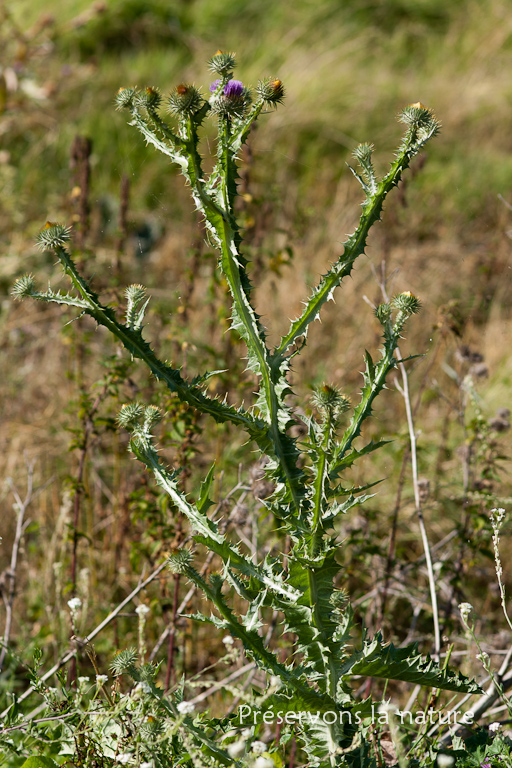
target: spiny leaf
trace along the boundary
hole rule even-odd
[[[403,648],[396,648],[391,642],[388,646],[382,643],[380,633],[372,640],[366,640],[361,650],[354,653],[342,664],[340,671],[341,675],[359,675],[397,680],[462,693],[478,694],[483,692],[477,683],[458,672],[454,672],[448,669],[440,669],[436,663],[428,656],[424,656],[419,653],[417,644],[410,645]]]

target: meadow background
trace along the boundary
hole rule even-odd
[[[362,348],[377,349],[380,330],[368,303],[382,300],[376,278],[387,272],[389,292],[412,290],[423,302],[422,316],[410,321],[402,352],[423,355],[410,366],[426,521],[435,557],[443,632],[466,673],[479,674],[458,618],[457,603],[467,599],[476,606],[485,649],[497,663],[511,641],[503,626],[490,543],[489,509],[510,504],[510,436],[507,431],[511,381],[512,93],[512,17],[508,3],[497,0],[346,0],[296,0],[293,5],[262,0],[112,0],[105,2],[19,0],[0,4],[0,239],[0,376],[1,569],[4,596],[8,597],[11,549],[16,527],[13,490],[23,497],[31,465],[34,485],[18,565],[10,644],[24,661],[38,645],[49,667],[67,646],[70,630],[67,600],[77,593],[84,603],[80,631],[84,634],[102,620],[187,534],[148,476],[126,452],[127,436],[115,430],[115,416],[121,404],[137,398],[161,404],[162,390],[134,365],[126,383],[108,375],[120,362],[115,345],[84,318],[72,323],[59,307],[13,302],[9,293],[15,278],[28,271],[57,288],[64,282],[51,257],[36,250],[33,239],[46,220],[74,224],[80,264],[104,295],[121,302],[124,285],[143,281],[153,297],[148,330],[161,354],[192,373],[231,366],[231,374],[216,376],[211,386],[233,403],[250,398],[253,384],[240,359],[245,352],[230,339],[225,285],[215,271],[215,259],[180,178],[114,110],[113,99],[120,86],[158,86],[166,94],[180,82],[193,82],[207,92],[209,80],[204,63],[218,49],[237,52],[238,75],[247,85],[271,74],[286,84],[286,106],[260,120],[244,158],[242,220],[246,253],[252,259],[257,308],[275,339],[297,312],[307,287],[317,280],[358,220],[361,192],[347,165],[357,143],[373,141],[377,168],[384,171],[402,132],[394,117],[403,106],[418,101],[433,109],[443,129],[389,200],[363,259],[315,328],[293,374],[294,390],[303,394],[306,412],[314,385],[333,382],[354,400],[361,384]],[[355,483],[382,480],[372,501],[349,517],[341,534],[350,590],[361,621],[398,643],[417,639],[424,651],[432,649],[432,621],[407,457],[408,438],[403,400],[391,382],[374,415],[372,436],[393,442],[356,469]],[[272,540],[271,524],[258,501],[259,469],[233,429],[211,426],[168,395],[162,397],[167,413],[159,437],[169,464],[184,467],[183,486],[192,494],[214,458],[224,471],[215,496],[230,510],[229,493],[239,483],[246,486],[248,500],[233,523],[237,534],[263,548]],[[176,625],[173,675],[195,673],[223,653],[222,640],[183,620]],[[168,577],[157,580],[136,599],[152,609],[147,621],[148,651],[173,621],[174,585]],[[95,641],[100,665],[105,665],[116,649],[137,644],[138,617],[132,604]],[[23,667],[10,656],[0,679],[0,692],[26,687]],[[508,540],[506,526],[502,538],[506,581]],[[164,659],[168,650],[161,645],[154,658]]]

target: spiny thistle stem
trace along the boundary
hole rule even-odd
[[[375,364],[367,351],[362,393],[348,426],[338,439],[339,415],[348,408],[348,400],[327,384],[318,392],[316,406],[322,415],[305,417],[307,436],[301,442],[289,432],[293,424],[289,377],[292,348],[302,338],[364,249],[371,226],[379,220],[384,201],[410,162],[439,127],[431,112],[418,104],[405,109],[400,118],[408,127],[390,172],[379,182],[371,161],[372,146],[366,144],[355,153],[363,173],[357,176],[365,194],[359,225],[344,246],[343,254],[314,289],[303,311],[272,353],[269,349],[264,328],[252,302],[250,277],[235,213],[238,154],[264,107],[274,108],[283,100],[284,88],[278,77],[267,78],[257,85],[254,105],[250,89],[234,78],[235,56],[218,51],[209,62],[216,76],[207,102],[197,87],[180,83],[171,94],[167,103],[176,126],[168,126],[157,113],[162,99],[157,89],[121,89],[115,102],[130,112],[132,124],[150,144],[177,164],[190,187],[192,198],[219,253],[219,267],[230,289],[232,330],[247,348],[247,368],[257,376],[257,391],[250,412],[209,397],[204,390],[211,373],[188,380],[178,370],[160,360],[142,334],[147,303],[144,286],[134,285],[127,288],[125,322],[119,322],[112,307],[105,306],[80,274],[65,246],[69,235],[63,226],[49,225],[40,235],[39,244],[57,255],[77,294],[38,293],[31,275],[18,281],[13,291],[17,298],[31,297],[76,308],[89,315],[118,339],[133,358],[140,359],[181,401],[221,423],[228,422],[254,440],[266,461],[265,470],[271,489],[263,502],[267,511],[289,537],[290,547],[285,556],[266,554],[259,562],[228,538],[225,528],[208,515],[215,467],[210,470],[193,502],[180,488],[177,475],[162,464],[151,431],[161,415],[156,407],[133,402],[120,409],[119,424],[131,432],[130,449],[188,521],[191,539],[208,549],[207,561],[219,563],[220,572],[207,576],[193,567],[193,554],[184,548],[169,557],[168,566],[200,588],[214,611],[208,615],[199,612],[193,617],[237,638],[255,664],[279,682],[256,697],[255,708],[273,707],[276,711],[342,714],[355,708],[369,718],[369,702],[355,702],[350,682],[355,674],[411,682],[457,691],[479,692],[475,683],[422,657],[415,646],[400,648],[384,644],[378,632],[372,639],[365,633],[360,648],[350,649],[354,616],[345,594],[337,587],[342,567],[337,560],[339,545],[333,531],[340,517],[367,499],[360,488],[343,488],[337,479],[342,471],[383,444],[371,442],[356,450],[354,442],[397,360],[395,354],[404,323],[414,311],[414,297],[406,293],[379,309],[378,316],[383,328],[384,344],[381,360]],[[146,685],[164,711],[176,741],[169,763],[181,762],[185,749],[199,767],[204,754],[224,765],[239,764],[228,751],[216,744],[212,734],[232,728],[232,720],[213,725],[206,714],[199,725],[191,719],[190,703],[177,698],[177,689],[163,698],[152,681]],[[344,766],[348,754],[356,765],[356,731],[346,727],[341,721],[308,727],[299,721],[296,732],[311,766]],[[218,118],[217,158],[210,173],[205,173],[198,147],[200,125],[208,114]],[[270,643],[274,625],[270,621],[266,640],[262,625],[269,615],[281,618],[283,634],[294,637],[289,659],[282,662]],[[139,680],[147,665],[138,668],[132,658],[130,674]],[[141,606],[140,651],[145,656]],[[175,606],[181,580],[176,577]]]

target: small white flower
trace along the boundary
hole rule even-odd
[[[82,606],[82,602],[80,598],[76,597],[75,598],[71,598],[67,603],[69,607],[72,614],[72,615],[76,615]]]
[[[153,768],[153,764],[150,762],[142,762],[139,767],[140,768]]]
[[[489,655],[484,651],[480,652],[476,657],[485,667],[489,662]]]
[[[490,517],[491,524],[493,528],[496,532],[500,529],[502,523],[506,515],[506,510],[503,508],[495,508],[491,510]]]
[[[177,709],[179,713],[184,715],[191,714],[195,711],[195,706],[192,702],[186,701],[182,701],[177,705]]]
[[[88,682],[89,684],[90,678],[88,677],[83,676],[85,677],[78,677],[77,681],[78,683],[77,689],[79,694],[83,694],[87,685]]]
[[[109,676],[100,674],[96,676],[96,684],[99,688],[103,685],[108,682],[108,677]]]
[[[234,640],[232,636],[228,635],[224,636],[226,637],[223,637],[222,641],[226,647],[228,649],[234,645]]]
[[[122,764],[127,764],[132,761],[133,757],[132,753],[122,753],[118,755],[117,754],[116,761]]]
[[[473,606],[469,603],[467,602],[462,602],[464,603],[460,603],[458,607],[460,612],[461,616],[463,622],[466,623],[468,618],[470,614],[473,610]]]
[[[251,728],[245,728],[241,733],[242,738],[246,739],[246,740],[250,738],[253,734],[253,729]]]
[[[252,752],[257,755],[261,755],[265,752],[267,751],[267,747],[265,743],[261,741],[257,740],[252,743],[251,748],[252,748]]]
[[[141,699],[145,695],[151,693],[151,687],[148,683],[144,681],[145,682],[140,682],[136,684],[132,691],[132,698],[137,699]]]
[[[145,617],[151,610],[149,607],[144,604],[140,604],[134,611],[138,614],[139,618]]]
[[[254,764],[254,768],[275,768],[275,763],[270,759],[266,757],[260,756],[256,758]]]
[[[454,757],[450,755],[444,754],[437,754],[437,763],[440,768],[451,768],[455,761]]]
[[[244,754],[246,746],[246,741],[242,739],[228,745],[227,750],[231,758],[235,760],[239,758]]]
[[[499,731],[501,727],[501,723],[499,722],[494,722],[489,725],[489,730],[491,733],[495,733]]]

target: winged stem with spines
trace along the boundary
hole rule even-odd
[[[379,181],[372,163],[372,145],[363,145],[354,152],[361,172],[353,171],[365,193],[359,225],[344,244],[342,254],[314,288],[303,309],[275,349],[269,349],[265,332],[251,299],[251,286],[235,212],[238,155],[260,113],[279,104],[284,96],[282,82],[273,77],[259,82],[253,105],[249,90],[233,77],[234,55],[217,53],[209,64],[218,77],[208,102],[194,86],[178,85],[167,102],[177,125],[168,125],[160,115],[161,95],[154,89],[120,89],[116,104],[130,112],[132,124],[152,146],[166,155],[179,167],[189,185],[193,199],[220,254],[218,263],[231,293],[232,331],[246,343],[248,368],[258,377],[258,396],[250,409],[238,408],[205,394],[209,372],[187,380],[178,369],[160,359],[142,333],[146,304],[143,286],[128,287],[125,323],[120,321],[112,308],[104,305],[77,269],[66,246],[68,232],[63,226],[48,224],[39,237],[39,245],[56,253],[76,292],[69,294],[37,291],[32,276],[19,279],[13,294],[73,306],[113,334],[133,357],[138,358],[184,402],[216,420],[242,428],[269,460],[265,469],[275,488],[264,503],[290,536],[291,548],[286,560],[267,556],[257,565],[208,518],[213,466],[194,504],[179,489],[176,476],[161,463],[150,429],[159,418],[155,408],[134,404],[123,407],[118,421],[132,432],[131,451],[148,468],[176,506],[188,519],[197,542],[219,555],[223,572],[206,580],[193,567],[190,553],[182,552],[170,558],[170,567],[183,573],[205,593],[216,614],[195,616],[237,636],[258,666],[281,681],[280,690],[265,698],[266,705],[284,711],[336,712],[366,706],[355,702],[348,684],[353,673],[414,682],[455,691],[478,691],[476,684],[421,657],[414,646],[399,650],[383,645],[380,636],[364,640],[361,650],[349,652],[352,612],[337,584],[340,568],[337,559],[338,543],[332,533],[335,520],[368,497],[338,483],[340,474],[362,456],[382,446],[383,442],[353,446],[396,361],[395,353],[405,321],[420,308],[416,297],[404,293],[375,311],[383,329],[383,346],[378,363],[367,353],[362,392],[347,427],[338,439],[339,424],[349,402],[334,387],[324,386],[316,394],[317,416],[307,419],[307,437],[301,445],[288,433],[295,422],[292,408],[293,398],[287,376],[299,340],[305,341],[309,327],[365,249],[369,230],[380,218],[385,199],[411,161],[440,127],[431,112],[420,104],[407,107],[398,118],[408,126],[389,172]],[[312,765],[342,765],[354,732],[325,722],[320,728],[301,728],[302,742]],[[263,640],[259,629],[267,608],[280,613],[283,631],[294,636],[294,648],[285,662]],[[217,160],[209,175],[205,174],[199,149],[199,128],[209,113],[218,120]],[[247,605],[246,613],[236,614],[223,588],[226,583]]]

